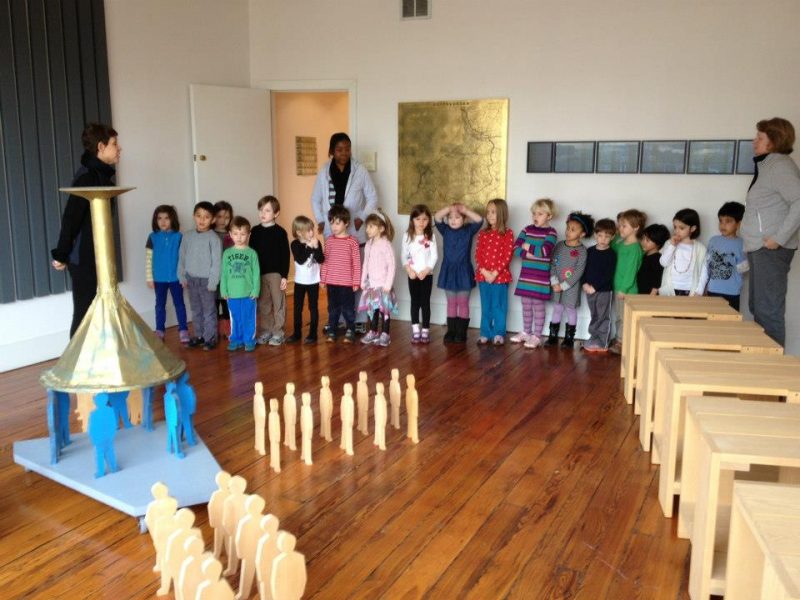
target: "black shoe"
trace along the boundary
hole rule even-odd
[[[213,339],[208,341],[203,344],[203,350],[206,351],[210,351],[216,348],[217,344],[217,339]]]
[[[304,344],[313,344],[317,343],[317,337],[309,336],[307,336],[303,341]]]
[[[299,342],[301,340],[301,336],[300,336],[296,334],[293,334],[285,338],[284,342],[288,344]]]
[[[445,344],[455,342],[455,336],[456,326],[455,324],[456,318],[447,317],[447,331],[444,336],[443,341]]]
[[[558,345],[558,335],[560,327],[560,322],[556,323],[551,322],[549,326],[549,334],[548,338],[544,341],[542,345],[546,347],[554,346]]]
[[[205,342],[204,338],[200,337],[194,337],[189,340],[189,341],[187,345],[190,347],[198,347],[202,346],[206,343]]]
[[[355,334],[353,330],[347,329],[343,339],[344,343],[352,344],[355,340]]]
[[[574,348],[574,341],[576,330],[576,325],[566,325],[565,330],[565,335],[561,345],[562,348],[570,349]]]

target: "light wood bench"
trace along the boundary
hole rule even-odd
[[[639,320],[637,372],[634,406],[634,414],[641,414],[639,428],[639,437],[643,450],[650,451],[653,424],[653,412],[656,377],[655,355],[658,350],[669,348],[696,349],[759,354],[783,354],[783,348],[762,331],[760,326],[751,321],[716,321],[646,317]]]
[[[736,481],[734,487],[727,560],[725,600],[800,600],[800,488],[776,484]]]
[[[693,600],[709,598],[711,594],[726,595],[726,567],[732,495],[735,476],[764,481],[797,482],[800,471],[800,405],[719,398],[692,397],[688,399],[684,441],[678,536],[691,539],[691,557],[689,581],[689,594]]]
[[[671,517],[673,510],[673,497],[680,492],[680,466],[685,415],[685,400],[687,396],[706,395],[710,393],[733,396],[754,395],[764,399],[778,399],[783,398],[792,403],[800,403],[800,358],[793,356],[725,353],[694,350],[661,349],[656,352],[657,376],[658,384],[655,399],[653,435],[651,462],[662,465],[659,471],[659,499],[664,516]]]
[[[621,375],[624,379],[624,395],[628,404],[632,403],[636,380],[636,352],[639,320],[644,317],[677,317],[689,319],[742,321],[742,315],[731,308],[725,300],[719,297],[700,296],[686,297],[668,297],[644,295],[625,295],[623,314],[624,331],[621,352]]]

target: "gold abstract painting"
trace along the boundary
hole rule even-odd
[[[399,153],[398,214],[409,214],[414,204],[425,203],[433,212],[453,202],[461,202],[475,210],[482,208],[492,198],[504,198],[506,189],[508,118],[508,99],[474,100],[400,103],[398,111]]]

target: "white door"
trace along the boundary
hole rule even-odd
[[[253,225],[257,224],[257,200],[265,195],[274,194],[270,98],[268,90],[190,84],[190,94],[196,202],[225,200],[231,203],[235,214],[247,217]]]

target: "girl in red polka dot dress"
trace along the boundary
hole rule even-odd
[[[491,342],[498,346],[504,344],[506,331],[506,317],[508,302],[508,286],[511,281],[511,274],[509,268],[512,255],[514,240],[513,231],[507,226],[509,213],[506,201],[498,198],[488,201],[486,209],[486,228],[479,232],[476,247],[476,279],[479,288],[481,304],[481,315],[479,344],[483,345]]]

